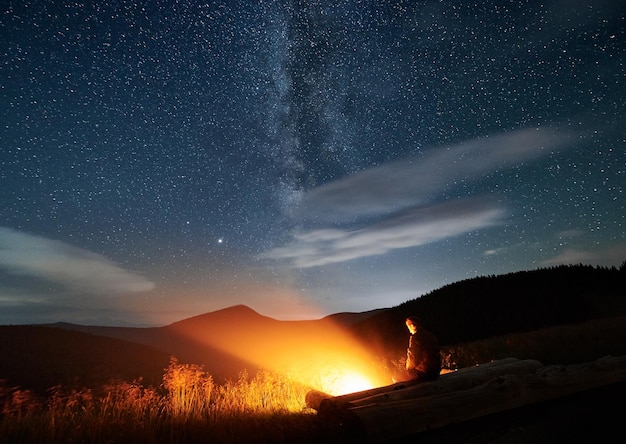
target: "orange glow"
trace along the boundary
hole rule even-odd
[[[207,346],[209,350],[213,348],[250,364],[247,370],[254,368],[262,368],[286,375],[288,378],[312,388],[335,396],[389,384],[391,380],[376,366],[373,351],[367,349],[355,338],[342,328],[325,319],[310,321],[280,321],[263,316],[246,307],[240,306],[186,320],[169,326],[178,333]]]
[[[375,387],[375,385],[368,377],[356,370],[336,368],[326,370],[327,375],[321,379],[321,385],[318,389],[331,395],[336,396],[366,390]]]
[[[370,355],[360,344],[339,329],[325,325],[323,336],[313,339],[308,334],[302,342],[297,340],[299,335],[294,331],[290,338],[274,342],[275,351],[266,355],[264,359],[260,359],[256,362],[265,368],[285,374],[291,379],[334,396],[350,393],[388,384],[387,378],[380,375],[380,371],[375,366]],[[303,345],[299,349],[290,345],[294,339]],[[316,331],[316,328],[310,328],[309,331]]]

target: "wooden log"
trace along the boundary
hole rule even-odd
[[[332,398],[333,396],[324,392],[315,390],[312,390],[306,393],[305,402],[306,406],[313,409],[318,410],[321,403],[324,400]]]
[[[607,385],[626,381],[626,356],[620,357],[612,357],[608,356],[592,362],[562,366],[548,366],[537,371],[537,375],[541,380],[540,384],[544,386],[544,393],[550,398],[578,391],[591,389]]]
[[[322,404],[328,404],[327,408],[335,408],[332,406],[340,406],[346,404],[352,400],[377,394],[387,392],[400,390],[418,384],[412,380],[407,382],[398,383],[366,390],[333,397],[332,395],[324,396],[324,392],[312,391],[308,393],[305,398],[306,404],[309,407],[319,411]]]
[[[552,399],[606,385],[626,381],[626,357],[620,358],[607,358],[591,363],[572,366],[550,366],[530,374],[512,374],[501,376],[476,387],[412,399],[368,404],[344,410],[338,422],[351,429],[350,434],[364,438],[364,442],[376,443],[388,441],[432,429]]]
[[[322,415],[335,415],[337,411],[356,406],[387,400],[393,400],[409,398],[443,392],[468,388],[479,384],[503,374],[522,373],[533,371],[543,366],[538,360],[520,360],[516,358],[507,358],[462,369],[458,371],[442,375],[435,381],[423,382],[409,381],[385,386],[335,397],[323,396],[316,394],[307,395],[307,406],[316,410]]]
[[[435,381],[426,382],[391,392],[385,392],[352,400],[345,404],[344,408],[351,408],[374,403],[379,403],[405,399],[411,399],[459,390],[465,390],[477,386],[500,376],[512,374],[526,374],[534,372],[543,367],[541,362],[534,360],[520,360],[513,358],[505,359],[462,369],[455,372],[442,375]]]

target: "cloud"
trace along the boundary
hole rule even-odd
[[[506,213],[505,209],[486,199],[468,198],[441,204],[433,204],[434,199],[440,199],[451,184],[476,180],[500,170],[547,155],[564,147],[573,136],[568,133],[542,128],[521,130],[479,138],[454,145],[434,148],[423,153],[354,174],[303,193],[292,209],[292,216],[303,225],[314,223],[317,227],[294,233],[292,242],[262,254],[260,258],[289,261],[293,267],[306,268],[384,254],[396,249],[420,246],[498,224]],[[357,229],[344,228],[349,224],[361,226]]]
[[[418,205],[424,205],[442,193],[450,184],[461,181],[471,181],[499,170],[544,156],[563,147],[571,136],[567,133],[546,129],[524,129],[494,136],[483,137],[451,146],[432,149],[422,154],[409,157],[358,173],[316,188],[302,195],[292,214],[302,221],[330,222],[334,223],[349,222],[362,217],[393,212]]]
[[[593,251],[570,248],[565,249],[562,253],[552,258],[546,260],[542,262],[545,265],[555,265],[590,264],[604,266],[618,266],[626,260],[626,244],[619,244],[606,249]]]
[[[379,223],[358,229],[321,229],[295,234],[293,243],[274,249],[262,255],[262,258],[291,261],[294,267],[305,268],[330,264],[365,257],[384,254],[392,250],[418,246],[498,224],[505,212],[485,199],[468,199],[436,205],[424,208],[414,208],[400,213]]]
[[[0,268],[12,274],[44,279],[62,285],[69,290],[94,294],[111,295],[148,291],[154,288],[154,284],[143,277],[125,270],[101,255],[54,240],[39,236],[27,234],[5,227],[0,227]]]

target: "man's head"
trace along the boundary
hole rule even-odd
[[[415,334],[418,329],[420,325],[420,321],[418,317],[414,316],[410,316],[406,318],[405,322],[407,327],[411,334]]]

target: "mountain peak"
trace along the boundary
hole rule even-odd
[[[246,305],[240,304],[195,316],[170,324],[170,327],[180,327],[201,324],[213,324],[236,323],[249,323],[253,321],[272,320],[274,319],[262,315]]]
[[[242,315],[256,315],[261,316],[260,314],[248,306],[243,304],[240,304],[232,306],[209,313],[210,314],[217,314]]]

